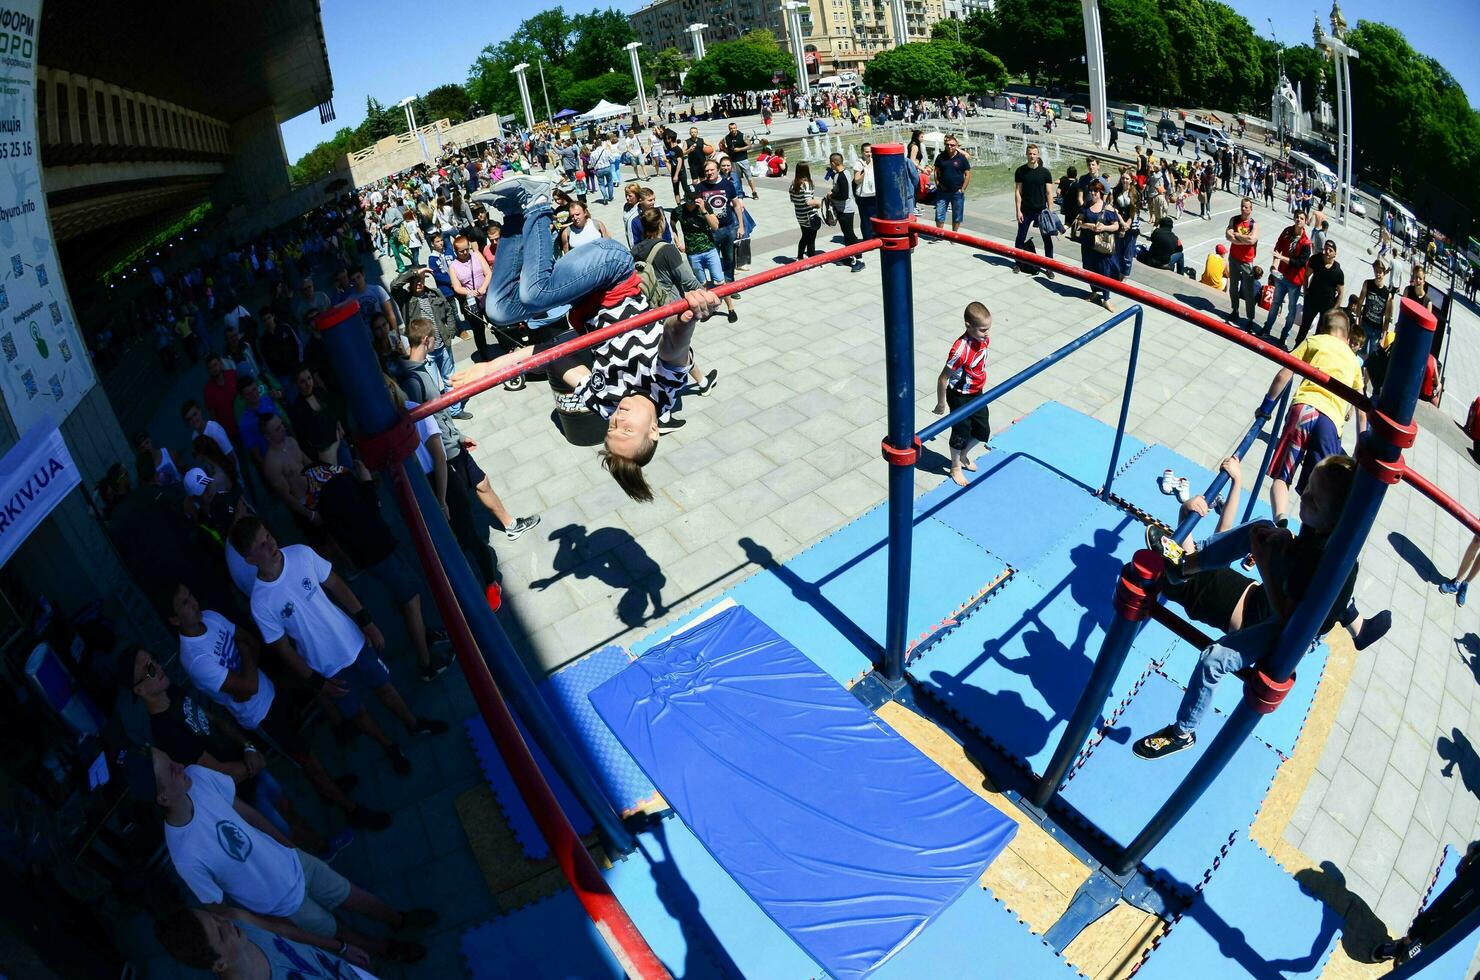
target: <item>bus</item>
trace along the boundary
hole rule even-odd
[[[1186,140],[1192,143],[1202,152],[1210,153],[1229,145],[1231,141],[1225,131],[1219,126],[1189,118],[1184,121],[1183,129]]]

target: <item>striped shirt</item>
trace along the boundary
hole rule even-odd
[[[790,193],[791,201],[793,205],[796,218],[800,226],[807,228],[820,218],[819,208],[809,203],[814,194],[812,184],[808,181],[803,181],[794,186]]]
[[[977,340],[964,333],[954,343],[948,356],[946,367],[952,370],[948,383],[949,389],[969,396],[978,394],[985,390],[986,370],[990,337]]]
[[[593,411],[609,419],[623,398],[635,394],[645,395],[655,404],[659,420],[667,418],[686,380],[687,366],[671,366],[660,360],[658,353],[665,322],[661,321],[604,341],[592,348],[592,372],[576,387],[575,397]],[[570,311],[569,322],[578,333],[589,333],[651,309],[641,290],[641,279],[635,273],[624,282],[603,294],[594,295]]]

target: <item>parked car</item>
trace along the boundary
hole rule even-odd
[[[1086,107],[1078,105],[1069,106],[1069,117],[1070,121],[1083,123],[1087,121],[1088,115],[1088,111]]]
[[[1123,114],[1123,119],[1121,129],[1128,136],[1144,137],[1146,133],[1146,122],[1143,114],[1134,110],[1126,110]]]
[[[1163,139],[1170,145],[1179,149],[1185,145],[1185,139],[1174,121],[1168,116],[1163,116],[1157,124],[1158,138]]]

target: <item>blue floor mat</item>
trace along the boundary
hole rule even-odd
[[[520,846],[531,860],[541,860],[549,855],[548,845],[529,811],[480,716],[474,716],[464,722],[480,768]],[[551,765],[543,752],[516,717],[516,723],[539,768],[578,835],[585,836],[594,830],[590,816]]]
[[[968,487],[962,488],[949,479],[917,501],[916,512],[936,519],[1020,570],[1029,570],[1058,542],[1070,534],[1095,508],[1104,506],[1077,483],[1072,482],[1031,457],[1018,453],[994,452],[982,457]]]
[[[1214,473],[1158,443],[1149,447],[1122,472],[1117,474],[1111,489],[1112,494],[1169,526],[1175,526],[1180,504],[1175,496],[1161,493],[1157,481],[1168,467],[1178,476],[1189,478],[1192,495],[1201,494],[1212,481]]]
[[[1138,980],[1179,980],[1200,976],[1243,976],[1293,979],[1319,977],[1338,939],[1342,917],[1303,887],[1252,841],[1241,840],[1234,844],[1204,887],[1147,957],[1135,975]]]
[[[557,671],[538,685],[560,728],[573,743],[577,751],[588,764],[602,790],[619,812],[625,814],[637,809],[655,796],[656,790],[597,715],[587,696],[592,689],[629,665],[630,659],[620,646],[608,646]]]
[[[634,652],[640,657],[726,597],[746,607],[794,645],[839,683],[847,683],[869,669],[882,650],[885,631],[887,580],[887,508],[881,504],[780,566],[763,569],[716,599],[693,610],[633,645]],[[940,522],[929,518],[916,518],[912,556],[910,607],[906,635],[911,646],[933,633],[1008,569],[1004,561]]]
[[[861,977],[896,953],[965,892],[1009,842],[1017,826],[925,757],[744,607],[728,609],[654,649],[591,694],[593,705],[705,847],[784,931],[835,977]]]
[[[1291,757],[1315,696],[1329,657],[1329,647],[1322,642],[1303,659],[1301,667],[1296,673],[1296,682],[1278,709],[1260,720],[1253,734],[1286,758]],[[1176,641],[1161,671],[1184,690],[1199,659],[1200,651],[1181,641]],[[1243,698],[1243,683],[1237,678],[1229,678],[1227,682],[1219,684],[1214,694],[1213,707],[1227,716]]]
[[[969,890],[928,929],[901,952],[871,975],[878,980],[921,980],[927,978],[992,977],[1015,980],[1031,979],[1082,976],[985,889],[978,887]]]
[[[1115,432],[1114,427],[1055,402],[1047,402],[996,435],[990,443],[993,452],[1013,453],[1020,452],[1038,459],[1092,493],[1104,486]],[[1123,437],[1117,469],[1144,447],[1145,443],[1128,432]]]
[[[1103,626],[1111,615],[1110,598],[1115,579],[1099,579],[1096,591],[1084,597],[1092,607],[1081,606],[1069,585],[1050,591],[1026,577],[1014,579],[910,667],[909,674],[920,690],[941,703],[965,724],[1034,774],[1042,773],[1085,686],[1103,639]],[[1172,637],[1150,623],[1132,648],[1102,712],[1108,718],[1155,658],[1163,656]]]
[[[511,976],[534,980],[624,980],[626,974],[602,940],[574,893],[566,888],[555,895],[463,931],[459,946],[469,980],[502,980]]]
[[[1160,673],[1148,677],[1080,767],[1071,773],[1061,800],[1113,842],[1126,847],[1173,792],[1228,719],[1214,710],[1205,715],[1194,747],[1153,762],[1137,758],[1131,751],[1132,742],[1173,722],[1183,691]],[[1176,827],[1149,854],[1143,866],[1187,894],[1201,882],[1232,836],[1247,829],[1259,808],[1280,763],[1279,755],[1255,738],[1241,746],[1225,770]]]

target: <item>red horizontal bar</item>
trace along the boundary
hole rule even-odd
[[[1352,388],[1292,356],[1282,349],[1177,301],[1164,298],[1134,285],[1112,279],[1030,252],[999,244],[979,235],[939,228],[914,218],[910,225],[916,234],[936,237],[969,245],[996,254],[1049,269],[1122,295],[1142,304],[1176,316],[1262,356],[1318,384],[1364,411],[1371,411],[1375,408],[1366,394]]]
[[[540,772],[509,711],[478,648],[437,553],[403,467],[391,466],[394,493],[463,672],[486,726],[516,786],[569,883],[600,934],[628,976],[645,980],[666,980],[670,976],[616,898]]]
[[[410,413],[413,422],[441,411],[518,376],[575,352],[592,347],[611,338],[687,311],[687,301],[679,300],[644,312],[554,346],[421,404]],[[826,264],[881,248],[881,239],[872,238],[854,244],[756,273],[735,281],[714,287],[712,291],[723,298]]]
[[[1480,535],[1480,519],[1426,478],[1409,467],[1405,467],[1401,478],[1423,495],[1428,498],[1468,528],[1472,533]]]

